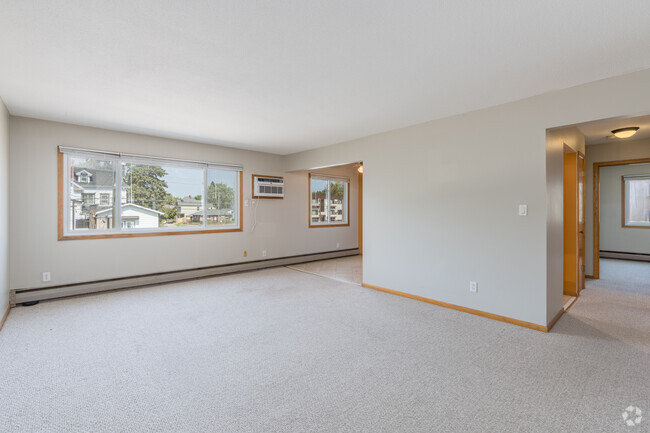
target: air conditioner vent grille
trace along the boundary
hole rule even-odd
[[[253,175],[253,198],[284,198],[284,178]]]

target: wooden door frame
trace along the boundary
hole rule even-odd
[[[359,172],[358,175],[358,247],[361,255],[363,255],[363,172]]]
[[[600,247],[600,169],[601,167],[629,165],[650,163],[650,158],[639,158],[637,159],[610,161],[596,162],[593,163],[593,274],[591,277],[594,279],[599,279],[600,269],[600,259],[599,255]]]
[[[577,197],[578,222],[576,227],[578,232],[578,241],[577,245],[579,281],[578,282],[578,293],[585,288],[586,268],[586,210],[586,187],[587,182],[586,175],[586,157],[585,153],[578,151],[577,166],[577,189],[578,199]],[[580,203],[580,172],[582,169],[582,203]],[[582,269],[580,269],[580,237],[582,241]],[[582,231],[580,231],[580,213],[582,212],[583,223]]]
[[[579,208],[579,182],[580,160],[583,156],[581,152],[577,151],[565,144],[563,160],[563,202],[564,206],[563,213],[563,236],[564,240],[563,259],[563,294],[570,296],[579,296],[582,273],[579,264]],[[572,284],[572,287],[567,288],[567,277]],[[571,255],[567,257],[567,247],[572,251]],[[567,261],[568,257],[572,257],[574,262]],[[567,187],[571,192],[567,196]],[[567,219],[567,211],[571,216]],[[568,225],[571,230],[566,230]]]

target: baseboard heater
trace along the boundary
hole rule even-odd
[[[618,259],[625,260],[639,261],[650,262],[650,254],[634,253],[623,252],[609,251],[603,251],[601,250],[599,254],[600,258]]]
[[[38,301],[122,289],[202,278],[233,273],[257,270],[335,258],[359,255],[361,250],[355,249],[338,250],[334,251],[252,261],[176,271],[105,280],[41,288],[14,289],[10,291],[10,301],[11,307],[26,302]]]

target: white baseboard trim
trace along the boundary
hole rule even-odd
[[[277,258],[222,265],[217,266],[121,278],[66,285],[37,288],[15,289],[10,292],[10,298],[12,306],[26,302],[45,300],[129,288],[216,276],[226,274],[250,271],[327,259],[357,255],[361,252],[357,248],[351,249]]]

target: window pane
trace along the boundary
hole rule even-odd
[[[345,182],[329,181],[330,197],[330,206],[329,221],[332,223],[345,223],[346,216],[345,207],[347,204],[347,183]]]
[[[203,207],[202,203],[203,183],[203,169],[187,167],[133,163],[122,163],[123,188],[121,212],[123,229],[175,228],[179,227],[203,227]]]
[[[312,223],[327,222],[327,207],[328,181],[317,179],[311,179],[311,219]]]
[[[237,212],[238,206],[236,193],[239,173],[238,172],[223,170],[208,170],[207,177],[207,184],[208,182],[206,201],[207,208],[206,213],[207,225],[213,228],[219,228],[216,226],[236,226],[238,222],[238,217]]]
[[[113,228],[114,214],[113,203],[112,203],[115,191],[115,166],[113,160],[70,156],[68,160],[69,187],[68,200],[68,230],[75,231],[105,230]],[[102,197],[108,199],[103,201]]]
[[[629,179],[625,181],[629,184],[626,189],[628,193],[628,207],[627,205],[628,213],[625,220],[629,223],[650,223],[650,179]]]

